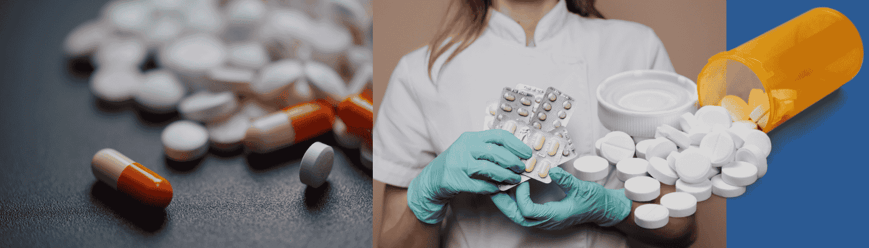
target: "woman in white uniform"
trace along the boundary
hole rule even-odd
[[[473,247],[563,246],[580,247],[626,247],[627,237],[647,243],[670,246],[686,246],[694,241],[694,217],[672,218],[667,226],[652,230],[637,227],[630,212],[641,204],[633,203],[624,196],[622,183],[611,172],[604,187],[596,183],[581,181],[571,175],[572,168],[552,169],[553,183],[537,186],[529,192],[529,183],[521,183],[514,192],[499,192],[494,183],[517,183],[524,166],[518,159],[530,156],[530,149],[509,133],[501,130],[481,131],[488,102],[497,99],[502,88],[522,84],[543,88],[552,86],[575,98],[572,120],[567,127],[579,156],[594,154],[594,141],[609,132],[600,124],[597,114],[595,90],[604,79],[619,72],[642,69],[674,71],[663,44],[650,28],[636,23],[605,19],[593,6],[593,0],[461,0],[452,3],[457,13],[428,46],[405,55],[394,70],[380,108],[374,131],[374,179],[387,184],[384,196],[383,221],[379,246],[394,247],[432,246]],[[663,184],[662,195],[676,190]],[[529,196],[536,202],[557,201],[546,205],[530,202]]]

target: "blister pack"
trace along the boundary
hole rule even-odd
[[[527,93],[518,91],[508,87],[505,87],[502,91],[495,117],[492,127],[502,129],[502,124],[512,121],[521,124],[527,124],[532,115],[533,107],[532,109],[533,96]]]
[[[570,118],[573,99],[569,96],[552,87],[549,87],[539,105],[534,112],[534,116],[531,120],[530,125],[535,128],[545,131],[550,131],[558,127],[566,126]]]
[[[551,132],[556,134],[558,138],[562,139],[562,143],[566,145],[562,152],[562,157],[560,161],[562,163],[566,162],[573,159],[577,157],[575,149],[572,142],[573,141],[565,127],[560,127],[555,129]]]

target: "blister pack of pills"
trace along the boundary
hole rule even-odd
[[[565,127],[560,127],[553,130],[552,133],[555,133],[559,139],[562,139],[562,144],[566,144],[562,152],[562,156],[561,161],[563,162],[571,160],[577,157],[574,146],[573,145],[572,140],[568,132]]]
[[[547,131],[551,131],[556,128],[566,126],[566,125],[570,118],[573,99],[565,94],[561,93],[559,90],[549,87],[546,91],[542,100],[534,112],[534,116],[531,121],[530,125],[535,128]]]
[[[506,87],[502,91],[495,117],[492,127],[507,130],[512,133],[516,132],[513,125],[527,124],[532,114],[533,109],[532,104],[534,100],[533,95]]]

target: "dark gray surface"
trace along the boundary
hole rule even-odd
[[[229,246],[315,246],[324,247],[371,246],[372,197],[371,172],[360,165],[358,151],[336,149],[335,164],[326,184],[317,189],[305,187],[298,179],[299,162],[310,141],[264,156],[252,156],[241,153],[217,155],[211,151],[199,164],[171,164],[164,159],[159,136],[164,126],[179,117],[175,115],[159,117],[145,115],[131,104],[114,107],[101,106],[89,92],[87,78],[74,76],[69,69],[67,60],[62,53],[62,42],[67,33],[78,24],[96,17],[104,1],[24,1],[8,2],[0,1],[0,145],[0,247],[90,247],[94,246],[131,247],[151,246],[194,247]],[[165,210],[146,209],[97,180],[90,170],[91,157],[105,146],[116,149],[168,179],[174,188],[174,200]],[[336,147],[332,134],[327,133],[316,140]]]

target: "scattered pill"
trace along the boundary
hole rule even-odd
[[[315,188],[320,187],[326,180],[332,169],[334,156],[333,148],[320,142],[314,142],[305,152],[300,163],[299,176],[302,183]]]
[[[261,43],[255,42],[247,42],[243,43],[233,44],[228,47],[228,62],[232,65],[244,68],[255,69],[265,66],[270,60],[266,48]]]
[[[98,98],[111,103],[117,103],[132,99],[136,91],[142,83],[143,78],[140,72],[136,68],[120,67],[103,67],[98,68],[90,80],[90,88],[92,93]]]
[[[666,207],[669,211],[669,217],[686,217],[692,215],[696,212],[697,198],[692,195],[688,193],[682,192],[672,192],[662,196],[660,202],[662,206]]]
[[[181,37],[165,45],[158,54],[158,59],[161,65],[166,67],[184,76],[199,76],[205,73],[208,69],[216,67],[224,64],[227,56],[227,51],[225,46],[222,41],[213,35],[202,33],[197,33]]]
[[[209,138],[212,142],[213,147],[222,150],[233,150],[239,147],[250,125],[250,118],[240,113],[237,113],[229,118],[220,122],[207,123],[206,128],[208,130]]]
[[[280,96],[283,91],[291,84],[304,76],[304,71],[301,62],[297,60],[285,59],[270,64],[261,69],[258,76],[251,85],[251,89],[263,100],[273,100]]]
[[[757,180],[758,168],[754,165],[750,164],[746,162],[739,161],[735,161],[721,168],[722,179],[729,184],[736,186],[745,186],[749,185],[753,183]]]
[[[689,112],[690,113],[686,113],[682,114],[679,118],[679,121],[680,127],[684,132],[689,133],[694,126],[698,125],[698,122],[693,114]]]
[[[708,157],[713,166],[720,167],[733,161],[735,150],[734,143],[729,133],[719,131],[711,133],[705,136],[701,142],[700,148]]]
[[[96,153],[92,160],[92,171],[96,178],[115,189],[130,196],[143,204],[155,207],[164,208],[170,204],[173,196],[173,192],[172,187],[169,181],[152,171],[115,150],[108,148],[104,148]]]
[[[168,158],[177,161],[191,161],[199,158],[207,152],[209,138],[207,129],[201,125],[195,122],[182,120],[171,123],[162,131],[161,139],[164,146],[164,151]]]
[[[718,106],[708,105],[698,109],[694,115],[696,119],[700,122],[712,127],[716,125],[721,125],[728,128],[732,125],[732,120],[728,111],[724,107]]]
[[[710,180],[704,178],[703,180],[697,183],[688,183],[682,180],[677,180],[676,184],[676,188],[677,192],[684,192],[688,193],[692,195],[700,202],[707,200],[711,196],[712,190],[712,185]]]
[[[638,207],[634,210],[634,219],[636,224],[641,227],[647,229],[657,229],[663,227],[668,223],[670,214],[668,209],[662,205],[654,204],[645,204]]]
[[[247,131],[244,142],[245,147],[252,151],[259,153],[264,153],[272,151],[304,141],[322,134],[326,132],[332,128],[335,115],[331,105],[318,99],[317,101],[305,103],[289,107],[277,112],[252,120],[251,126]]]
[[[665,138],[673,142],[676,146],[681,147],[687,147],[691,145],[691,140],[687,133],[682,132],[673,127],[665,124],[660,126],[656,129],[655,138]]]
[[[642,202],[646,202],[651,201],[657,198],[660,194],[660,182],[650,177],[644,176],[640,176],[636,177],[633,177],[624,182],[625,192],[626,197],[633,201]]]
[[[711,163],[705,154],[699,151],[693,149],[689,149],[679,155],[676,160],[675,169],[681,181],[684,181],[688,183],[698,183],[708,179],[704,178],[711,166]]]
[[[653,141],[655,142],[650,143],[646,149],[645,156],[646,159],[650,159],[656,157],[660,158],[664,158],[674,151],[677,151],[677,147],[674,143],[667,139],[660,138]]]
[[[666,160],[659,157],[654,157],[649,160],[649,165],[647,169],[649,174],[654,178],[664,184],[669,185],[674,185],[679,178],[676,172],[669,167]]]
[[[748,120],[748,117],[750,109],[748,109],[748,104],[741,98],[737,96],[733,95],[727,95],[721,99],[719,105],[727,109],[731,117],[733,122],[744,120]]]
[[[628,134],[620,131],[615,131],[606,135],[601,144],[601,153],[610,163],[617,164],[619,161],[633,157],[635,153],[635,148],[633,140]]]
[[[250,85],[254,79],[256,74],[254,70],[234,67],[228,67],[222,66],[209,69],[205,76],[213,82],[209,88],[214,91],[222,91],[245,92],[243,93],[251,92]]]
[[[165,113],[173,111],[186,93],[186,88],[179,81],[174,74],[167,70],[161,69],[150,71],[144,75],[144,82],[138,86],[134,94],[135,101],[149,111],[157,113]]]
[[[707,174],[706,173],[706,178],[710,178],[711,179],[712,177],[717,175],[720,174],[721,170],[721,168],[719,167],[711,167]]]
[[[636,149],[635,147],[636,153],[636,157],[645,159],[646,157],[646,151],[650,145],[651,144],[656,142],[658,140],[654,139],[645,139],[647,140],[643,140],[636,143]]]
[[[66,38],[64,42],[64,51],[66,55],[72,57],[92,54],[102,42],[108,39],[111,34],[111,27],[102,20],[93,20],[81,24],[71,31]]]
[[[767,94],[761,89],[752,89],[749,94],[748,109],[752,110],[752,111],[759,107],[762,109],[769,109],[769,100]]]
[[[577,176],[578,179],[586,181],[596,181],[601,180],[607,177],[609,172],[609,164],[607,160],[603,158],[598,156],[591,155],[589,156],[584,156],[574,160],[573,164],[578,173]]]
[[[735,160],[738,161],[748,162],[749,163],[756,166],[758,170],[757,174],[758,178],[762,178],[766,174],[768,167],[767,161],[766,157],[762,156],[762,151],[754,145],[748,145],[750,146],[745,146],[737,150]]]
[[[102,18],[110,23],[113,27],[125,32],[128,32],[136,34],[144,32],[152,22],[153,7],[149,1],[112,1],[104,6],[102,10]]]
[[[671,152],[670,153],[666,159],[668,166],[674,171],[675,171],[675,167],[676,161],[679,155],[679,152],[675,151]]]
[[[771,151],[771,141],[767,134],[762,131],[756,130],[748,130],[740,134],[740,136],[744,141],[744,146],[753,145],[759,148],[762,153],[762,157],[767,157]]]
[[[647,173],[647,168],[649,164],[647,160],[636,158],[629,158],[619,161],[616,166],[617,170],[617,178],[623,181],[626,181],[631,178],[641,176],[645,176]]]
[[[178,106],[178,111],[185,119],[204,122],[217,121],[221,120],[231,115],[238,107],[237,99],[233,93],[228,91],[219,93],[213,93],[205,91],[201,91],[192,95],[191,95],[181,101]]]
[[[305,75],[308,81],[309,82],[323,93],[324,93],[328,101],[337,103],[345,99],[349,94],[346,89],[347,87],[345,82],[337,72],[326,64],[314,61],[306,61],[304,64],[304,69]]]
[[[717,175],[711,178],[712,190],[713,194],[717,195],[721,197],[730,198],[737,197],[741,195],[746,192],[746,187],[740,186],[735,186],[727,183],[722,179],[722,175]]]

